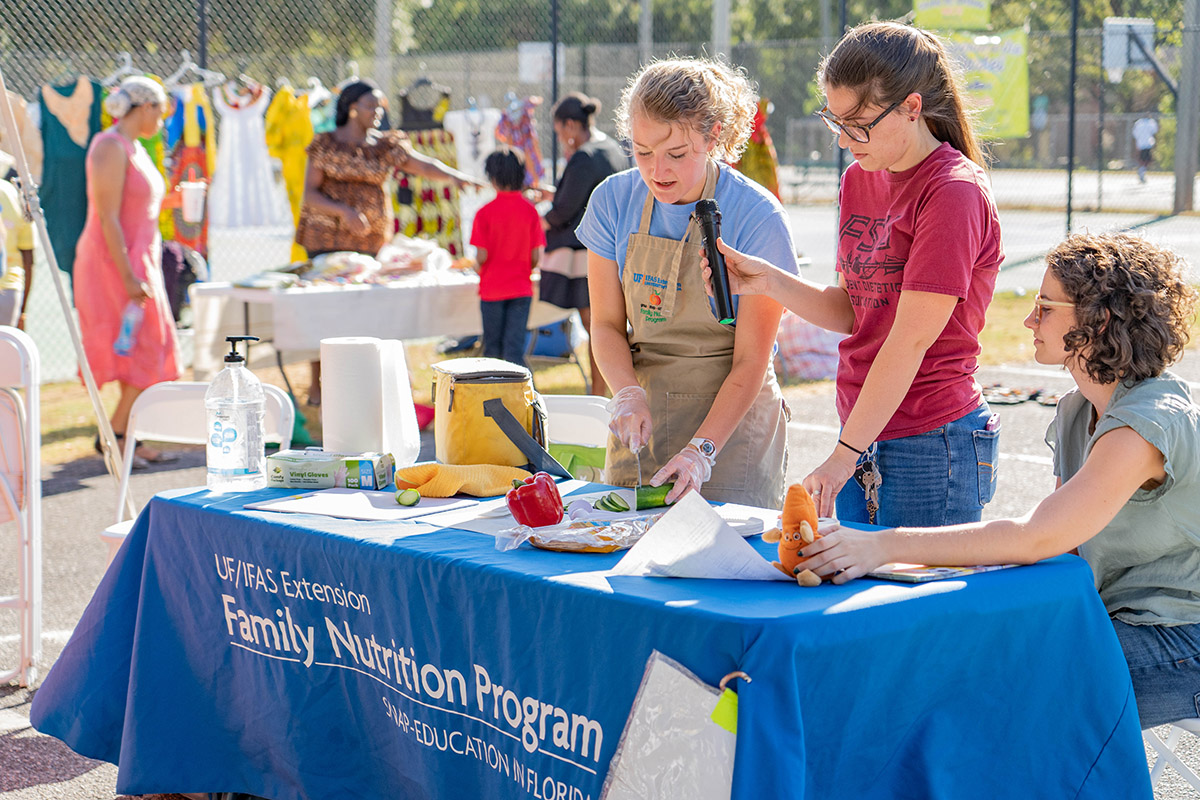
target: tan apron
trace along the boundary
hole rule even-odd
[[[735,327],[718,323],[711,309],[699,263],[698,224],[691,220],[681,241],[649,235],[654,196],[648,192],[638,231],[630,236],[621,280],[631,332],[628,337],[635,371],[648,396],[653,434],[640,455],[643,482],[648,483],[654,474],[695,437],[733,363]],[[770,508],[781,508],[786,462],[786,408],[772,367],[769,363],[758,396],[717,457],[711,478],[700,490],[709,501],[734,502]],[[621,486],[634,486],[639,472],[634,456],[611,435],[606,458],[606,482]],[[715,162],[709,162],[702,198],[713,198],[719,171]]]

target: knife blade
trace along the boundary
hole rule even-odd
[[[635,507],[636,505],[636,495],[637,489],[640,489],[642,485],[642,472],[640,462],[640,447],[639,450],[634,451],[635,458],[637,465],[638,474],[637,483],[635,487]]]

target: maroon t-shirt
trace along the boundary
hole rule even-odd
[[[974,379],[980,349],[978,339],[1003,256],[997,212],[985,172],[950,145],[944,143],[918,165],[901,173],[863,171],[856,162],[849,167],[842,181],[837,264],[850,297],[855,316],[852,334],[840,344],[836,407],[844,424],[858,397],[869,370],[892,327],[902,290],[955,295],[959,300],[943,332],[928,350],[901,404],[878,438],[887,440],[929,431],[966,414],[980,403],[980,388]]]
[[[484,301],[497,301],[532,296],[532,268],[531,253],[534,248],[545,245],[545,235],[536,208],[518,192],[500,191],[494,200],[482,207],[474,218],[470,243],[487,251],[487,261],[480,263],[480,298]]]

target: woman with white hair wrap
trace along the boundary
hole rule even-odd
[[[86,158],[88,203],[87,222],[78,242],[75,276],[75,296],[84,348],[98,386],[117,380],[121,395],[110,420],[119,443],[126,431],[130,409],[137,396],[151,384],[178,378],[179,361],[175,327],[163,283],[158,222],[165,191],[163,178],[138,139],[154,135],[161,127],[167,98],[161,86],[149,77],[127,77],[104,102],[116,123],[93,138]],[[141,319],[129,348],[115,353],[125,310],[134,307],[141,308]],[[144,467],[146,462],[172,459],[164,454],[138,446],[133,467]]]

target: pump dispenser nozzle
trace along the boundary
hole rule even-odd
[[[235,363],[244,362],[245,358],[237,352],[237,346],[238,342],[256,342],[260,340],[259,337],[246,335],[238,336],[226,336],[226,341],[230,343],[231,348],[230,353],[224,357],[224,363]]]

